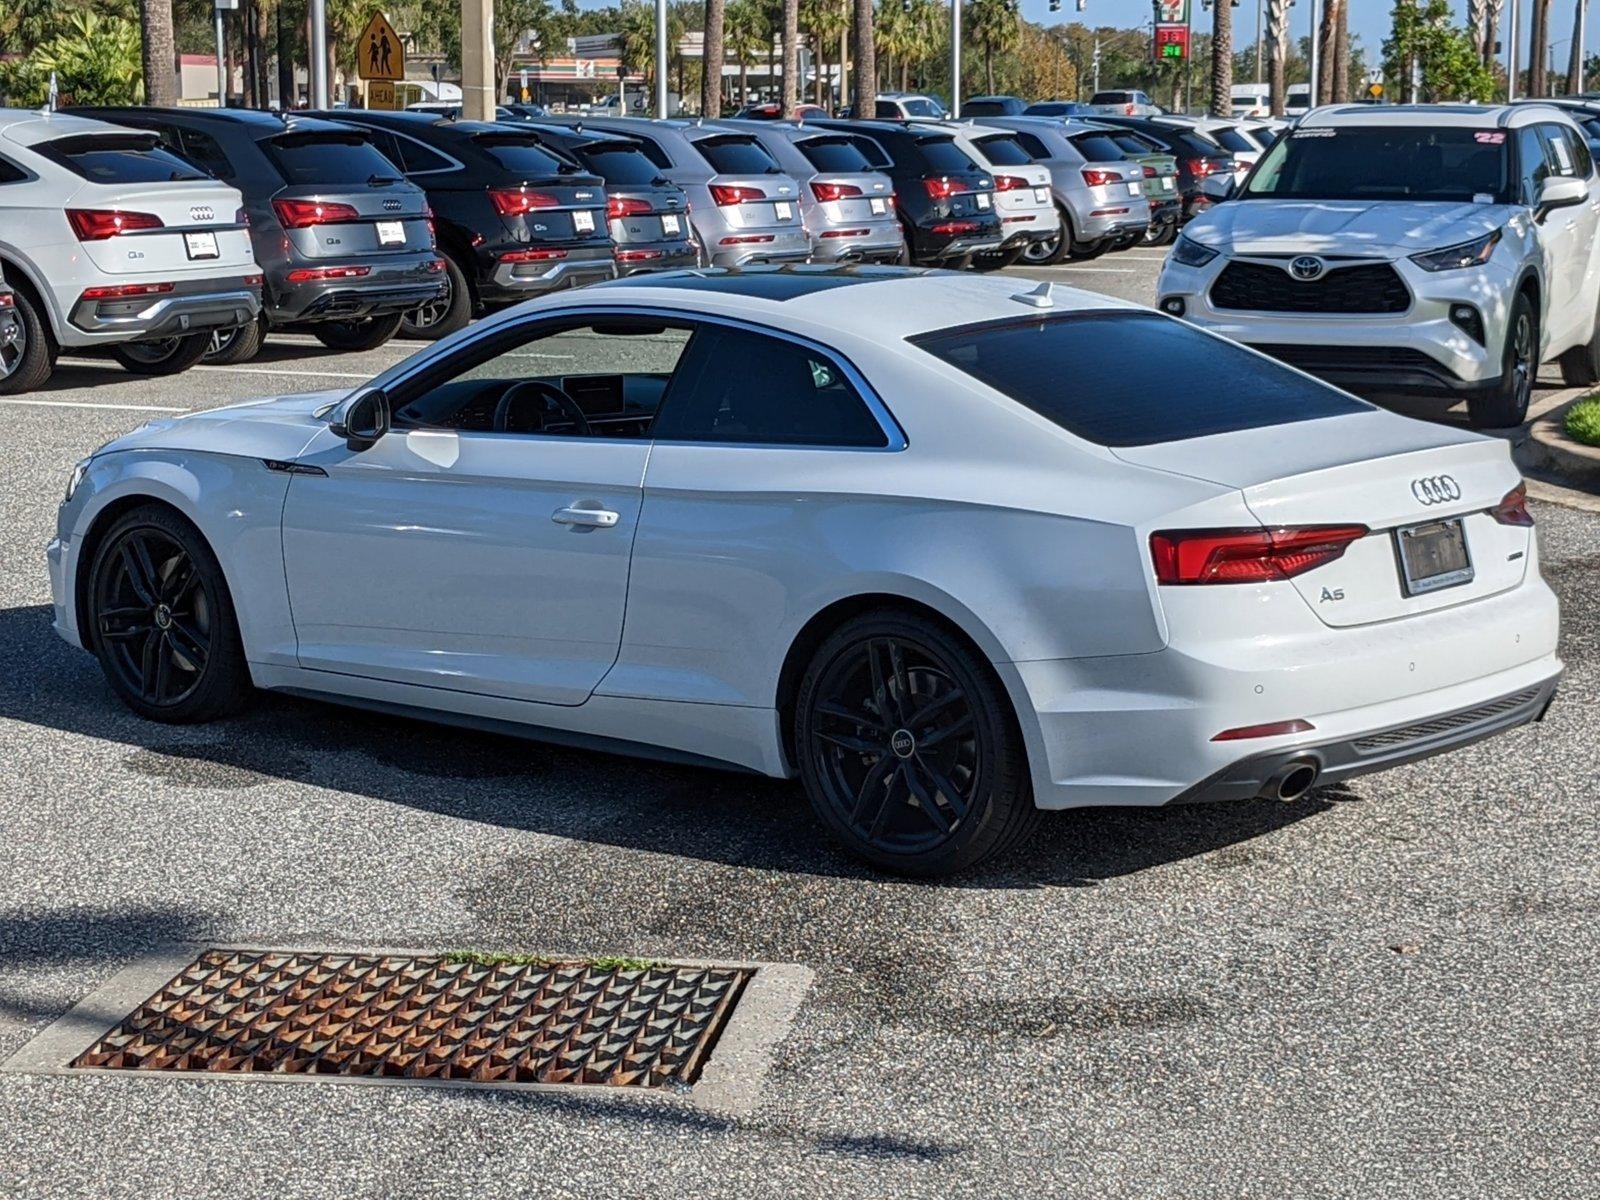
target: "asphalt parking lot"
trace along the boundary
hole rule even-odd
[[[1022,856],[949,884],[878,877],[831,850],[797,786],[498,739],[275,697],[225,725],[177,729],[139,721],[113,699],[93,661],[53,636],[42,553],[71,464],[105,440],[163,411],[357,383],[413,347],[336,356],[308,338],[280,338],[255,362],[155,382],[70,357],[44,391],[0,404],[0,762],[0,1061],[140,954],[171,941],[414,947],[805,963],[816,977],[750,1114],[726,1115],[683,1103],[430,1089],[244,1085],[186,1079],[0,1075],[0,1197],[772,1195],[1185,1197],[1570,1196],[1592,1194],[1600,1153],[1600,822],[1599,514],[1537,503],[1544,569],[1564,602],[1565,685],[1546,721],[1465,750],[1284,803],[1052,815]],[[1022,273],[1148,301],[1161,252],[1137,250],[1094,263]]]

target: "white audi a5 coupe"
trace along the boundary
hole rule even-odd
[[[159,146],[157,134],[61,113],[0,108],[0,270],[13,289],[20,332],[9,348],[15,363],[0,375],[0,393],[28,391],[48,379],[60,351],[106,348],[130,371],[155,375],[175,374],[198,362],[210,346],[212,331],[248,325],[260,313],[262,277],[254,257],[240,193]]]
[[[1355,106],[1316,109],[1270,148],[1236,194],[1190,222],[1169,254],[1158,282],[1159,307],[1376,400],[1417,397],[1467,402],[1470,420],[1479,427],[1513,427],[1525,420],[1539,363],[1556,358],[1567,384],[1600,381],[1600,183],[1585,135],[1566,114],[1550,106]]]
[[[1433,754],[1541,717],[1557,686],[1557,601],[1540,576],[1533,522],[1505,442],[1398,417],[1183,321],[1088,293],[1007,279],[873,267],[795,267],[639,276],[527,303],[443,340],[350,392],[288,396],[161,420],[113,441],[75,468],[48,553],[58,632],[97,656],[114,691],[143,717],[196,722],[228,713],[256,686],[455,723],[799,777],[822,820],[857,855],[900,872],[932,874],[962,869],[1019,841],[1042,809],[1298,796],[1311,787]]]

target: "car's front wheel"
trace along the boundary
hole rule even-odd
[[[147,719],[176,723],[204,722],[234,710],[249,693],[250,680],[231,599],[220,565],[202,536],[188,521],[166,507],[151,505],[138,507],[119,518],[99,543],[90,565],[84,642],[95,653],[111,686],[129,707]]]
[[[885,612],[855,617],[832,634],[817,650],[805,674],[797,697],[795,741],[804,788],[821,819],[850,852],[880,867],[907,874],[933,876],[961,871],[1009,849],[1029,834],[1037,821],[1021,739],[1001,684],[987,662],[942,626],[916,614]]]
[[[347,352],[369,351],[382,346],[394,337],[402,323],[402,314],[396,313],[348,321],[324,321],[310,327],[310,332],[329,349]]]
[[[1513,303],[1503,351],[1501,376],[1494,389],[1470,394],[1467,403],[1470,424],[1475,428],[1513,428],[1523,423],[1527,415],[1539,363],[1539,339],[1538,318],[1531,301],[1526,293],[1518,293]]]
[[[166,376],[181,373],[198,363],[211,348],[211,333],[205,332],[156,340],[125,343],[112,347],[113,356],[131,373],[153,376]]]

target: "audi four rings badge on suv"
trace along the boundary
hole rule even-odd
[[[1524,421],[1539,364],[1554,358],[1571,386],[1600,381],[1600,185],[1585,135],[1566,113],[1547,105],[1351,106],[1317,109],[1271,147],[1239,190],[1189,224],[1167,258],[1158,283],[1159,307],[1373,399],[1435,398],[1452,404],[1465,398],[1471,422],[1478,427],[1511,427]],[[1204,185],[1224,199],[1224,180]]]
[[[1541,577],[1535,530],[1505,441],[1400,417],[1178,319],[1064,286],[883,267],[768,267],[647,274],[541,298],[495,316],[349,390],[282,397],[159,420],[105,445],[74,472],[48,552],[57,632],[96,655],[114,691],[145,718],[186,723],[221,716],[258,686],[568,741],[575,738],[801,779],[824,824],[852,851],[884,867],[923,875],[959,870],[1021,841],[1041,809],[1277,797],[1437,753],[1541,717],[1557,686],[1557,599]]]

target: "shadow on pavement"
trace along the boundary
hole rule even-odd
[[[643,761],[452,728],[264,693],[242,716],[218,725],[179,727],[147,722],[126,711],[110,692],[91,656],[63,644],[50,629],[51,611],[43,605],[0,610],[0,645],[14,668],[0,677],[0,718],[136,746],[123,767],[180,786],[229,788],[281,779],[361,795],[453,817],[611,846],[771,871],[865,879],[884,877],[833,849],[796,784],[750,775]],[[1006,861],[952,880],[942,886],[994,888],[1081,886],[1218,850],[1298,822],[1330,807],[1324,792],[1291,804],[1256,803],[1149,810],[1101,809],[1048,814],[1032,844]]]

